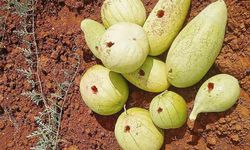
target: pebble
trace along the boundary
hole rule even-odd
[[[52,60],[53,59],[57,59],[59,57],[59,53],[57,51],[53,51],[51,55]]]
[[[194,127],[194,121],[192,121],[188,120],[187,123],[187,125],[189,129],[193,129]]]
[[[101,132],[100,135],[101,137],[105,137],[105,133],[103,132]]]
[[[89,109],[87,112],[88,114],[92,116],[93,115],[94,115],[93,111]]]
[[[206,130],[211,130],[211,125],[206,125]]]
[[[234,119],[235,120],[231,121],[231,124],[236,124],[238,122],[236,121],[237,119],[238,118]]]
[[[30,83],[26,82],[22,83],[24,84],[24,89],[28,91],[31,91],[32,89],[32,85]]]
[[[58,102],[58,104],[61,108],[63,104],[64,105],[66,104],[62,103],[65,101],[61,100]]]
[[[216,135],[220,135],[223,134],[219,131],[215,132],[218,134]]]
[[[0,124],[0,130],[4,129],[5,125],[5,122],[1,121]]]
[[[67,148],[62,149],[64,150],[78,150],[78,147],[76,145],[72,145]]]
[[[238,125],[238,123],[235,127],[235,128],[237,131],[241,131],[242,129],[241,125]]]
[[[219,118],[219,123],[221,124],[225,124],[226,122],[225,118],[221,118],[220,120]]]
[[[217,143],[216,138],[212,137],[208,137],[207,139],[207,143],[210,145],[216,145],[216,141]]]
[[[48,81],[45,83],[47,88],[50,89],[52,88],[52,83],[49,81]]]
[[[75,106],[75,110],[78,110],[80,106],[79,103],[76,103]]]
[[[238,135],[236,134],[231,136],[230,137],[233,142],[239,142],[240,139]]]
[[[88,129],[85,129],[85,133],[88,134],[90,134],[91,130],[90,132],[90,129],[86,128]]]
[[[205,131],[203,130],[205,129],[201,129],[201,128],[196,131],[201,132]]]
[[[63,55],[61,55],[60,58],[63,62],[66,62],[67,61],[67,57]]]
[[[240,26],[241,29],[245,29],[245,24],[243,23],[241,23]]]
[[[0,101],[1,103],[4,99],[2,94],[0,94]]]
[[[14,141],[9,141],[11,142],[7,144],[7,147],[10,148],[14,146]]]
[[[28,113],[30,109],[29,107],[24,107],[23,110],[25,113]]]

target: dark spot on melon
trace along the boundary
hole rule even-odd
[[[114,43],[110,41],[111,42],[107,42],[106,45],[106,46],[110,48],[111,47],[115,44]]]
[[[134,42],[136,39],[137,38],[133,38]]]
[[[98,50],[100,48],[97,46],[95,46],[95,49]]]
[[[163,110],[160,106],[157,110],[158,113],[161,113]]]
[[[164,10],[158,10],[157,12],[157,16],[158,18],[162,18],[164,16],[165,12]]]
[[[145,76],[145,72],[141,69],[139,71],[139,75],[141,76]]]
[[[172,69],[171,70],[170,68],[169,73],[172,73]]]
[[[91,89],[94,95],[95,94],[98,92],[98,89],[95,85],[91,87]]]
[[[214,88],[214,83],[210,83],[212,82],[208,83],[208,92],[211,92]]]
[[[130,131],[130,126],[126,125],[124,131],[125,133],[126,131],[126,133]]]

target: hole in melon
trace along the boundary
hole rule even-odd
[[[124,131],[125,133],[126,131],[126,133],[130,131],[130,126],[126,125]]]
[[[139,71],[139,75],[142,76],[146,75],[145,74],[144,70],[140,69]]]
[[[111,47],[115,44],[114,43],[110,41],[111,42],[107,42],[106,45],[106,46],[110,48]]]
[[[92,86],[91,89],[94,95],[95,94],[98,92],[98,88],[96,86]]]
[[[214,88],[214,83],[210,83],[212,82],[208,83],[208,92],[211,92]]]
[[[161,113],[163,110],[160,106],[157,110],[158,113]]]
[[[164,15],[165,11],[163,10],[158,10],[157,12],[157,16],[158,18],[162,18]]]

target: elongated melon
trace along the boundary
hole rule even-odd
[[[177,87],[188,87],[193,85],[200,81],[210,68],[212,66],[222,47],[225,31],[227,20],[227,10],[226,5],[223,0],[219,0],[213,3],[208,6],[189,23],[180,33],[176,38],[173,43],[171,47],[167,56],[166,63],[168,74],[168,81],[173,85]]]
[[[89,19],[84,19],[81,23],[81,28],[84,33],[85,39],[87,44],[89,48],[92,52],[97,58],[100,58],[99,49],[99,44],[101,35],[106,31],[104,26],[101,24],[93,20]]]
[[[167,73],[165,65],[165,63],[160,60],[157,59],[152,57],[147,57],[146,61],[143,64],[140,68],[135,71],[131,73],[123,74],[124,77],[130,82],[139,88],[150,92],[161,92],[167,89],[170,85],[168,81],[167,80]]]
[[[147,33],[151,49],[150,54],[150,55],[155,56],[160,54],[167,50],[170,46],[176,36],[179,32],[182,26],[186,16],[187,15],[190,4],[190,0],[159,0],[158,2],[150,14],[143,27],[146,32]]]

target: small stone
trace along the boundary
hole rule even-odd
[[[236,121],[237,119],[236,117],[235,120],[231,121],[231,124],[236,124],[238,122]]]
[[[3,95],[1,93],[0,95],[0,101],[1,103],[4,99]]]
[[[242,127],[241,126],[237,124],[235,127],[235,128],[237,131],[241,131],[242,129]]]
[[[211,125],[206,125],[206,130],[211,130]]]
[[[201,128],[197,130],[199,133],[200,133],[204,131],[205,130]]]
[[[250,129],[250,126],[247,124],[246,124],[242,127],[245,129]]]
[[[92,135],[91,130],[90,129],[86,129],[85,132],[87,135],[91,137]]]
[[[245,28],[245,24],[243,23],[241,23],[240,26],[241,29],[244,29]]]
[[[239,142],[240,139],[238,135],[236,134],[231,136],[230,137],[233,142]]]
[[[216,138],[212,137],[208,137],[207,139],[207,143],[210,145],[216,145]]]
[[[28,145],[29,144],[28,140],[24,140],[22,143],[22,145]]]
[[[64,150],[78,150],[78,147],[76,145],[72,145],[67,148],[62,149]]]
[[[76,2],[75,4],[76,8],[80,8],[84,6],[85,5],[81,2]]]
[[[11,142],[7,144],[7,147],[10,148],[14,146],[14,141],[9,141]]]
[[[47,88],[50,89],[52,88],[52,83],[49,81],[48,81],[45,83]]]
[[[89,109],[88,112],[88,114],[92,116],[94,114],[92,110]]]
[[[65,62],[67,61],[67,57],[63,55],[62,56],[61,54],[60,59]]]
[[[223,40],[226,42],[231,42],[232,40],[237,38],[237,36],[233,35],[229,35]]]
[[[86,128],[88,129],[85,129],[85,133],[88,134],[90,134],[91,130],[90,132],[90,129]]]
[[[75,110],[78,110],[80,105],[78,104],[80,103],[76,103],[75,106]]]
[[[216,123],[215,128],[218,129],[219,127],[218,123],[217,125]]]
[[[7,64],[5,67],[5,68],[10,69],[15,65],[11,64]]]
[[[16,87],[16,83],[12,82],[10,84],[10,88],[13,89],[17,88]]]
[[[23,110],[25,113],[28,113],[30,109],[29,107],[24,107]]]
[[[29,113],[26,117],[30,122],[31,123],[35,123],[35,117],[34,119],[35,116]]]
[[[52,60],[53,59],[57,59],[59,55],[60,54],[56,51],[53,51],[51,55]]]
[[[230,122],[232,120],[231,117],[227,117],[225,120],[228,122]]]
[[[226,122],[225,118],[221,118],[220,120],[219,118],[219,123],[222,124],[226,123]]]
[[[187,123],[187,125],[189,129],[193,129],[194,127],[194,121],[192,121],[188,120]]]
[[[238,41],[239,43],[238,39],[235,39],[230,42],[230,46],[235,50],[239,49]]]
[[[32,85],[30,83],[26,82],[24,82],[24,89],[28,91],[31,91],[32,89]]]
[[[221,131],[217,131],[216,134],[218,135],[222,135]]]
[[[223,131],[225,130],[221,127],[219,127],[218,129],[219,131]]]
[[[101,132],[100,135],[101,137],[105,137],[105,133],[103,132]]]
[[[62,99],[61,101],[58,102],[58,105],[62,107],[63,103]]]
[[[0,130],[4,129],[5,125],[5,122],[1,121],[0,124]]]

